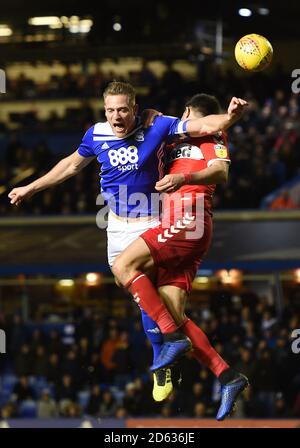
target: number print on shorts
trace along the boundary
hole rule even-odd
[[[124,165],[128,163],[137,163],[138,161],[138,149],[136,146],[132,145],[127,148],[126,147],[122,147],[117,150],[111,149],[113,150],[108,151],[108,156],[110,160],[111,165],[115,167],[115,166],[120,165],[118,164]]]

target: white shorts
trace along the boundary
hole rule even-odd
[[[143,233],[150,228],[156,227],[160,222],[158,218],[152,218],[148,220],[143,221],[143,220],[132,221],[128,222],[124,219],[121,220],[117,218],[110,212],[108,217],[107,238],[107,244],[108,262],[111,268],[115,258],[125,249],[136,239]]]

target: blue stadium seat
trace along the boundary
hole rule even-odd
[[[115,386],[111,386],[113,387],[110,387],[110,389],[114,397],[117,401],[121,401],[123,399],[125,392],[124,394],[124,390],[122,390]]]
[[[90,396],[90,391],[80,391],[79,393],[78,391],[77,398],[78,402],[84,411],[88,403]]]
[[[50,393],[51,398],[55,399],[55,385],[50,383],[48,383],[48,389]]]
[[[3,388],[0,392],[0,409],[3,406],[10,400],[11,396],[11,392],[6,390],[3,390]]]
[[[2,391],[8,392],[11,393],[14,387],[17,382],[17,378],[15,375],[11,374],[6,374],[2,376],[1,387]]]
[[[34,376],[30,376],[29,379],[29,385],[32,387],[34,387],[36,383],[36,377]]]
[[[49,386],[47,381],[45,377],[35,377],[35,381],[32,385],[33,389],[34,389],[36,398],[40,398],[41,395],[43,390],[45,389],[49,389]]]
[[[19,409],[18,411],[19,417],[24,418],[33,418],[37,417],[37,407],[36,403],[32,400],[25,400],[20,403]]]

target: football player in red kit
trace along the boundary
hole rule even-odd
[[[231,413],[238,396],[248,384],[247,377],[234,371],[220,356],[210,344],[205,334],[184,313],[185,302],[198,268],[210,245],[212,236],[212,197],[217,183],[226,182],[230,160],[228,150],[227,137],[223,132],[217,135],[195,138],[185,137],[169,144],[169,173],[156,183],[156,190],[161,193],[168,193],[163,200],[163,213],[160,225],[146,231],[121,254],[116,259],[112,269],[116,277],[128,290],[138,303],[142,297],[150,300],[153,295],[158,296],[158,292],[144,273],[152,269],[157,269],[156,285],[174,321],[164,321],[159,309],[153,311],[151,318],[157,322],[161,329],[164,325],[170,333],[177,329],[189,337],[193,346],[193,354],[197,360],[209,368],[221,382],[222,390],[221,404],[217,416],[217,420],[222,420]],[[183,119],[197,117],[219,112],[219,104],[215,98],[204,94],[194,96],[186,105]],[[150,369],[156,372],[162,370],[165,374],[168,363],[163,350]],[[161,387],[162,394],[165,387]],[[168,392],[173,389],[169,387]]]
[[[170,156],[168,174],[156,184],[156,188],[159,192],[170,193],[163,198],[163,213],[160,225],[147,231],[141,235],[150,250],[155,266],[161,266],[157,281],[157,286],[174,285],[189,292],[198,268],[211,243],[212,233],[212,199],[217,183],[226,182],[228,174],[228,166],[230,162],[226,135],[221,131],[218,136],[208,136],[201,138],[181,139],[169,146]]]

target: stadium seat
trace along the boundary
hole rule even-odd
[[[49,386],[45,377],[35,377],[34,376],[35,380],[32,385],[33,389],[34,389],[36,398],[40,398],[42,391],[49,388]]]
[[[90,397],[90,391],[80,391],[79,393],[78,391],[77,398],[78,402],[82,408],[83,409],[85,409],[88,403],[88,401]]]
[[[124,395],[124,390],[121,389],[115,386],[111,386],[113,387],[110,387],[110,389],[114,397],[117,401],[121,401],[123,399]]]
[[[0,392],[0,409],[3,406],[10,400],[11,396],[11,392],[9,391],[3,390],[3,388]]]
[[[36,377],[34,376],[30,376],[29,379],[29,385],[34,388],[36,384]]]
[[[17,377],[15,375],[11,374],[6,374],[2,376],[1,387],[2,391],[5,391],[11,393],[17,381]]]
[[[26,400],[22,402],[21,403],[19,407],[19,411],[18,413],[20,418],[33,418],[37,417],[37,407],[36,403],[32,400]]]

